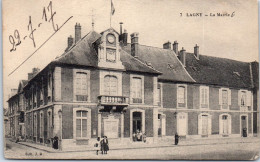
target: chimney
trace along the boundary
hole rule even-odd
[[[70,34],[70,37],[68,37],[68,48],[70,48],[73,44],[73,38]]]
[[[182,49],[179,54],[179,58],[182,63],[184,66],[185,68],[186,66],[186,51],[182,46]]]
[[[11,96],[10,97],[14,96],[16,93],[17,95],[18,89],[11,89]]]
[[[28,80],[30,80],[41,70],[38,68],[33,68],[32,71],[32,73],[28,73]]]
[[[163,49],[167,49],[171,50],[171,42],[169,41],[163,44]]]
[[[131,55],[135,57],[138,57],[138,37],[139,33],[135,32],[136,33],[132,33],[131,36]]]
[[[123,22],[118,23],[120,24],[120,35],[122,35],[122,26]]]
[[[197,43],[194,48],[194,54],[197,59],[199,59],[199,46],[197,46]]]
[[[127,41],[128,35],[127,30],[124,30],[124,34],[123,32],[122,37],[123,45],[126,46],[127,46]]]
[[[176,54],[178,57],[178,42],[176,41],[174,41],[173,46],[173,50]]]
[[[78,23],[80,24],[76,23],[75,28],[75,43],[77,43],[81,38],[81,28],[80,23]]]
[[[28,80],[31,80],[33,77],[33,73],[28,73]]]

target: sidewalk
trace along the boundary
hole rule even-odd
[[[260,142],[260,138],[258,137],[250,137],[244,138],[239,137],[235,138],[217,138],[211,139],[207,138],[195,139],[184,139],[180,140],[178,146],[174,146],[174,139],[167,139],[161,140],[159,139],[156,143],[152,143],[132,142],[127,144],[111,144],[110,146],[110,150],[134,149],[148,148],[169,147],[180,147],[187,146],[208,145],[224,144],[235,143],[258,143]],[[26,142],[18,142],[19,144],[34,148],[40,150],[45,151],[50,153],[69,152],[77,152],[94,151],[95,149],[94,147],[87,145],[89,146],[82,146],[67,148],[62,150],[56,150],[52,148],[38,144]]]

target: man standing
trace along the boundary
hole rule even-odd
[[[175,138],[175,145],[178,145],[179,140],[179,136],[177,132],[176,131]]]

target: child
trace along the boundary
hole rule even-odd
[[[94,146],[96,149],[96,154],[97,156],[100,149],[99,144],[100,146],[99,142],[100,144],[99,140],[100,142],[100,136],[99,138],[98,136],[97,141]]]

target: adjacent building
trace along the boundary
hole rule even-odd
[[[184,138],[200,138],[253,136],[253,133],[259,132],[258,117],[259,112],[257,107],[258,91],[258,62],[249,63],[203,55],[199,54],[199,48],[196,44],[193,53],[187,53],[183,47],[180,51],[176,40],[173,44],[167,42],[160,48],[142,45],[138,43],[139,33],[131,34],[129,44],[127,31],[122,32],[122,25],[119,33],[111,27],[100,33],[93,31],[81,38],[81,24],[75,24],[75,38],[69,37],[65,53],[58,57],[41,70],[33,69],[33,72],[28,74],[28,80],[20,82],[17,93],[8,100],[10,113],[10,128],[12,136],[22,136],[28,141],[50,146],[54,137],[58,137],[63,147],[69,146],[88,145],[95,141],[97,137],[106,136],[113,141],[117,142],[132,141],[135,133],[139,131],[146,134],[148,142],[156,142],[161,139],[172,138],[177,133]]]

